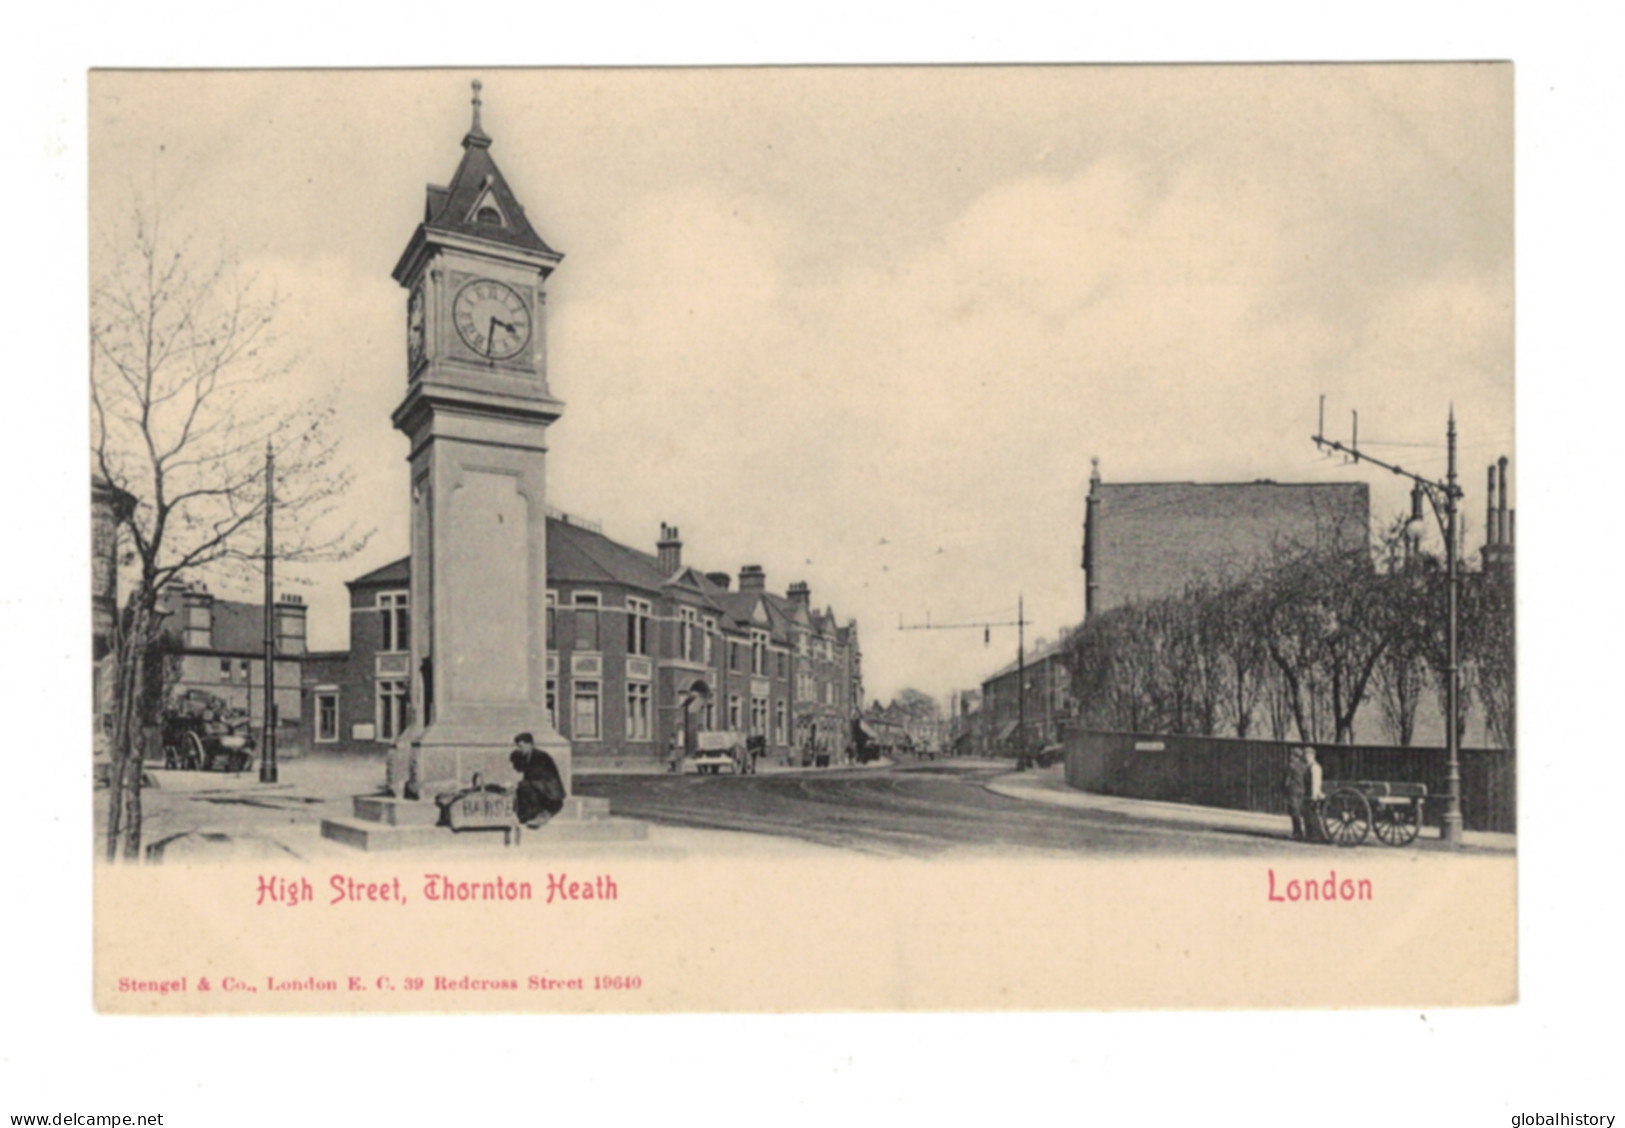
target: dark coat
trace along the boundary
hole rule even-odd
[[[544,813],[550,816],[561,811],[566,793],[560,774],[552,757],[541,749],[515,750],[510,755],[510,763],[523,777],[515,792],[515,816],[520,823],[530,822]]]
[[[1300,802],[1306,797],[1309,791],[1309,765],[1302,756],[1292,756],[1282,782],[1283,793],[1289,801]]]

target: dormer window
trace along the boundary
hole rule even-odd
[[[486,205],[478,209],[475,216],[477,224],[488,226],[502,226],[503,220],[500,212],[494,206]]]

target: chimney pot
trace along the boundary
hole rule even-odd
[[[677,527],[661,522],[660,539],[657,543],[657,564],[663,575],[670,577],[680,570],[682,544]]]

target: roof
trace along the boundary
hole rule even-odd
[[[548,517],[548,582],[611,583],[657,593],[666,581],[659,568],[657,558],[612,540],[600,532],[558,517]],[[410,580],[410,557],[403,557],[348,582],[351,587],[366,585],[404,585]]]
[[[490,154],[491,139],[481,128],[479,118],[480,101],[475,91],[473,125],[462,141],[464,154],[448,186],[427,185],[424,220],[415,230],[392,275],[404,285],[424,248],[436,242],[434,236],[452,236],[457,241],[471,241],[522,251],[537,262],[555,264],[563,257],[541,240]]]
[[[1195,582],[1221,582],[1243,573],[1283,547],[1320,547],[1363,550],[1369,541],[1369,491],[1366,483],[1285,483],[1260,481],[1244,483],[1155,482],[1151,483],[1093,483],[1090,496],[1095,506],[1095,525],[1087,555],[1093,566],[1090,582],[1097,585],[1097,612],[1126,603],[1177,594]]]
[[[448,187],[427,186],[424,229],[461,235],[549,254],[555,254],[534,229],[490,154],[491,139],[482,132],[476,119],[474,127],[463,139],[464,154]],[[483,207],[492,207],[500,218],[500,223],[479,222],[475,217]]]
[[[550,517],[548,521],[547,568],[549,583],[611,583],[658,593],[668,578],[661,573],[656,557],[616,542],[601,533],[559,518]]]
[[[349,587],[377,584],[405,585],[410,580],[410,557],[403,557],[347,582]]]
[[[1064,649],[1067,639],[1064,634],[1053,642],[1047,642],[1040,646],[1035,646],[1031,651],[1001,667],[983,681],[984,686],[993,681],[1016,672],[1023,664],[1030,668],[1047,661],[1056,656]]]

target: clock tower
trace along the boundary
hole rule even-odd
[[[490,155],[492,140],[481,127],[480,82],[474,82],[472,126],[462,141],[463,156],[448,186],[428,186],[425,213],[392,275],[407,292],[407,388],[391,420],[411,441],[411,697],[414,719],[390,757],[388,783],[394,794],[427,797],[453,783],[466,787],[477,772],[488,782],[510,782],[514,776],[508,758],[514,735],[527,730],[553,756],[569,788],[571,747],[551,726],[547,699],[546,602],[546,437],[565,406],[551,395],[546,372],[545,283],[563,257],[540,238]]]

